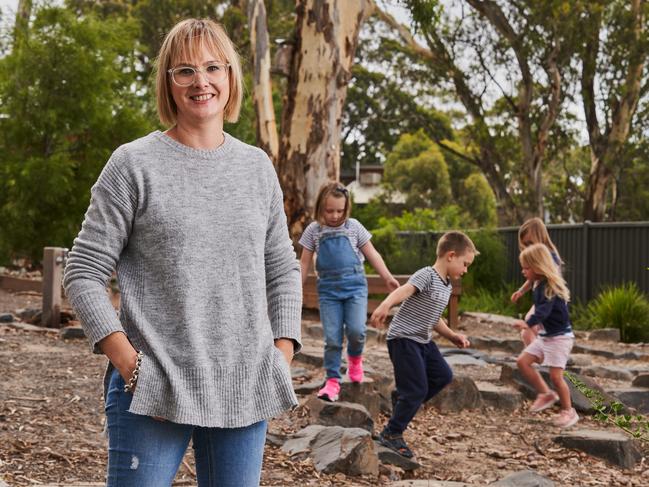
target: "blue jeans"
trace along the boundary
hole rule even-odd
[[[207,428],[156,420],[150,417],[127,412],[133,395],[123,391],[124,381],[115,369],[110,379],[105,405],[109,442],[108,476],[107,487],[158,487],[171,485],[191,439],[193,443],[198,484],[202,487],[254,487],[259,486],[266,433],[266,420],[247,427],[239,428]]]

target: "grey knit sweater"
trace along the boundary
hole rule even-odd
[[[281,190],[273,167],[265,153],[226,134],[224,143],[215,150],[192,150],[158,131],[116,149],[92,190],[90,205],[66,264],[64,283],[67,296],[78,315],[95,352],[99,352],[97,342],[113,332],[124,331],[136,349],[145,352],[130,411],[137,414],[159,416],[175,422],[210,427],[243,427],[275,415],[297,404],[289,367],[272,339],[284,337],[300,342],[301,286],[299,266],[288,235]],[[107,297],[106,284],[115,268],[121,293],[119,318]]]

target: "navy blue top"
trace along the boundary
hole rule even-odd
[[[554,296],[550,300],[545,295],[546,281],[542,280],[533,291],[533,299],[535,308],[534,312],[526,322],[530,326],[542,324],[545,330],[539,336],[550,337],[564,335],[572,333],[572,329],[566,301],[558,296]]]

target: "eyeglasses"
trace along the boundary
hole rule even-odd
[[[171,76],[174,83],[182,87],[186,87],[191,85],[195,82],[197,74],[201,73],[205,76],[207,80],[213,83],[218,83],[223,81],[227,78],[230,66],[230,63],[212,63],[202,67],[180,66],[175,68],[169,69],[168,72]]]

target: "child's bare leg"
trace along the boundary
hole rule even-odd
[[[570,391],[563,374],[564,370],[559,367],[550,367],[550,377],[553,384],[559,396],[561,408],[565,410],[572,408],[571,400]]]
[[[535,339],[538,334],[539,330],[539,326],[534,326],[534,327],[523,329],[520,334],[522,340],[525,346],[528,346]],[[526,314],[525,317],[526,322],[533,314],[535,310],[534,304]]]
[[[534,363],[538,363],[541,359],[527,352],[523,352],[517,359],[517,364],[519,369],[524,377],[534,388],[538,394],[545,394],[550,392],[547,385],[538,371],[533,366]]]

